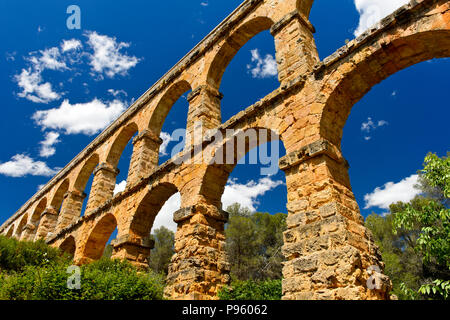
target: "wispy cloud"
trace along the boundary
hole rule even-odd
[[[231,179],[226,186],[224,193],[222,197],[223,208],[226,208],[231,205],[235,203],[239,203],[242,207],[246,207],[252,211],[256,211],[259,204],[259,197],[263,196],[268,192],[283,184],[283,182],[270,179],[271,178],[263,178],[258,181],[250,181],[246,184],[242,184],[238,183],[236,179]]]
[[[45,136],[45,140],[40,143],[41,145],[40,152],[40,156],[43,157],[47,158],[54,155],[56,151],[54,145],[60,142],[59,138],[60,134],[56,132],[47,132]]]
[[[24,154],[18,154],[13,156],[9,162],[0,163],[0,174],[11,177],[16,177],[14,178],[29,176],[27,175],[38,176],[51,176],[57,173],[57,169],[53,169],[49,168],[45,162],[40,161],[36,161]]]
[[[386,126],[389,124],[387,121],[383,120],[375,121],[370,117],[368,117],[367,121],[362,123],[361,127],[361,131],[365,133],[367,135],[363,138],[367,141],[371,140],[372,137],[369,134],[377,129],[381,127]]]
[[[359,25],[358,26],[354,33],[355,36],[359,36],[365,31],[374,25],[383,18],[391,13],[403,5],[407,4],[410,0],[354,0],[355,5],[357,10],[360,15]]]
[[[131,43],[117,42],[116,38],[98,34],[99,33],[90,31],[85,33],[85,35],[88,39],[87,44],[93,49],[93,53],[89,55],[90,64],[92,73],[101,76],[104,74],[111,79],[117,75],[126,75],[130,69],[136,66],[140,60],[134,56],[130,56],[120,51],[125,48],[129,47]]]
[[[248,70],[251,74],[253,78],[268,78],[277,76],[278,73],[277,68],[277,64],[275,59],[272,55],[268,54],[263,58],[260,53],[258,49],[253,49],[255,50],[251,50],[251,64],[248,64],[247,67]]]
[[[376,207],[384,209],[389,209],[390,205],[399,201],[408,202],[420,193],[420,191],[414,187],[418,181],[418,175],[414,174],[404,179],[397,183],[391,182],[386,183],[384,186],[375,188],[374,191],[364,196],[365,204],[365,209]]]

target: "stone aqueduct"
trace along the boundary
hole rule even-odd
[[[321,62],[313,38],[314,29],[308,18],[314,0],[246,0],[228,17],[51,180],[16,213],[1,226],[0,233],[26,240],[44,239],[51,245],[73,254],[75,263],[82,264],[99,259],[113,230],[118,229],[117,239],[113,241],[113,257],[127,259],[137,265],[145,265],[152,245],[148,237],[155,217],[167,199],[177,192],[181,192],[182,208],[173,215],[178,225],[175,248],[167,280],[166,296],[173,299],[210,299],[215,297],[219,288],[229,282],[229,266],[224,249],[224,227],[228,214],[222,210],[221,197],[233,165],[178,163],[175,158],[191,153],[196,144],[187,144],[184,152],[158,167],[160,132],[167,113],[182,94],[190,90],[187,130],[192,133],[195,123],[201,122],[204,128],[213,130],[264,128],[277,133],[274,137],[283,141],[287,154],[280,162],[280,168],[285,172],[287,187],[288,230],[284,234],[283,299],[389,299],[390,280],[380,272],[372,274],[378,285],[376,289],[367,288],[367,281],[371,275],[370,266],[379,266],[383,271],[383,263],[370,233],[365,227],[350,185],[347,162],[342,155],[340,145],[344,125],[353,105],[375,85],[396,72],[417,63],[431,59],[450,56],[450,3],[446,0],[413,0]],[[222,124],[220,107],[221,95],[219,91],[222,76],[231,59],[247,41],[264,30],[270,30],[275,42],[280,88]],[[133,142],[133,152],[125,191],[114,196],[118,162],[126,145],[137,132]],[[85,187],[92,173],[94,177],[85,215],[80,218]],[[205,149],[217,148],[206,139],[198,144]]]

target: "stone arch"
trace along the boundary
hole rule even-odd
[[[139,130],[139,129],[136,123],[132,122],[124,127],[115,139],[107,155],[106,162],[115,168],[117,167],[122,154],[125,148],[130,140]]]
[[[22,216],[22,218],[17,226],[15,233],[16,238],[20,240],[22,236],[24,230],[23,230],[24,228],[27,224],[28,218],[28,214],[26,214]]]
[[[88,239],[84,248],[84,252],[83,257],[89,261],[93,261],[97,260],[101,258],[104,251],[106,245],[109,239],[117,226],[117,221],[113,214],[109,213],[100,218],[96,223],[89,235]]]
[[[260,33],[271,28],[274,23],[269,17],[257,17],[241,25],[237,30],[226,39],[219,50],[215,55],[213,60],[208,70],[207,81],[211,86],[219,90],[223,75],[227,67],[239,50],[251,39]]]
[[[34,209],[33,213],[30,218],[30,223],[36,226],[36,228],[39,223],[41,215],[45,209],[47,205],[47,198],[43,198]]]
[[[14,235],[13,234],[15,227],[14,225],[11,225],[9,229],[6,234],[6,237],[10,238]]]
[[[60,250],[65,253],[68,254],[73,257],[75,256],[76,246],[76,242],[74,237],[73,236],[69,236],[63,241],[59,247]]]
[[[52,198],[50,202],[50,206],[55,209],[59,211],[61,207],[64,200],[65,195],[69,189],[70,183],[69,179],[65,179],[58,187]]]
[[[167,182],[157,184],[150,189],[139,203],[130,223],[130,229],[129,233],[132,238],[141,239],[149,236],[155,219],[157,215],[167,200],[172,196],[178,192],[178,188],[174,184]]]
[[[81,193],[85,191],[84,190],[89,179],[95,168],[98,166],[99,162],[99,158],[98,154],[93,154],[84,164],[77,177],[74,183],[74,184],[73,188],[77,191]]]
[[[150,119],[148,128],[155,136],[159,137],[161,131],[165,120],[170,111],[172,107],[181,96],[188,91],[192,89],[190,83],[184,80],[181,80],[170,86],[168,90],[164,94],[159,101],[154,110]]]
[[[224,140],[223,145],[218,145],[213,152],[213,156],[207,168],[201,184],[200,194],[207,199],[207,202],[213,204],[218,208],[222,208],[221,198],[223,194],[225,187],[229,177],[241,158],[245,156],[252,150],[266,143],[269,143],[277,140],[283,142],[282,137],[275,132],[274,130],[257,126],[238,131],[231,139]],[[232,142],[233,148],[228,147]]]
[[[314,0],[297,0],[296,6],[298,11],[306,17],[309,17],[310,12],[313,4]]]
[[[355,61],[353,67],[347,72],[341,74],[340,78],[336,79],[336,76],[331,77],[325,84],[326,87],[332,87],[333,92],[328,98],[326,102],[321,116],[320,131],[321,136],[340,147],[344,127],[353,106],[369,92],[371,88],[395,73],[415,64],[437,58],[450,57],[450,31],[445,30],[430,31],[420,32],[393,40],[386,44],[377,46],[370,54]],[[334,81],[336,85],[331,85]]]
[[[43,198],[37,205],[34,210],[30,218],[29,223],[31,228],[35,228],[31,230],[27,230],[27,233],[26,238],[30,240],[33,240],[38,231],[38,228],[41,221],[41,216],[45,209],[46,209],[47,203],[47,198]]]

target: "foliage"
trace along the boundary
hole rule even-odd
[[[18,241],[17,239],[0,236],[0,270],[3,270],[7,272],[12,271],[21,271],[27,266],[40,266],[50,262],[57,262],[65,259],[57,249],[47,246],[43,240],[35,242]]]
[[[267,213],[256,213],[252,214],[247,208],[241,208],[239,204],[234,204],[226,209],[230,214],[229,222],[226,227],[227,252],[231,266],[231,272],[232,276],[239,280],[258,279],[277,279],[281,278],[281,274],[283,257],[281,253],[281,247],[283,244],[282,232],[286,229],[286,215],[280,213],[275,215],[271,215]]]
[[[0,300],[150,300],[163,298],[164,282],[163,277],[152,272],[146,273],[139,272],[129,262],[103,258],[96,262],[81,267],[81,288],[77,290],[68,289],[68,279],[72,274],[68,272],[68,268],[71,264],[71,259],[63,254],[57,249],[50,247],[42,241],[34,242],[24,242],[0,236]]]
[[[402,289],[402,284],[406,284],[407,287],[415,290],[419,289],[424,280],[422,262],[422,257],[414,250],[416,238],[415,232],[408,233],[407,232],[394,234],[392,225],[395,213],[390,214],[383,217],[373,213],[366,218],[365,226],[371,230],[375,241],[380,249],[385,266],[384,273],[389,276],[393,284],[393,289],[392,293],[402,300],[407,300],[411,299],[411,292]]]
[[[421,198],[418,206],[411,203],[404,205],[403,210],[399,210],[396,214],[393,221],[394,232],[401,230],[411,231],[412,230],[420,230],[416,242],[415,250],[422,256],[423,263],[426,273],[432,280],[422,286],[417,292],[430,298],[442,298],[447,299],[450,294],[450,287],[449,283],[450,277],[450,210],[446,204],[450,194],[450,160],[448,156],[441,158],[434,154],[428,154],[425,159],[424,169],[420,171],[420,175],[425,184],[433,188],[434,193],[442,194],[440,197]],[[444,200],[439,202],[439,198]]]
[[[149,266],[154,272],[159,273],[168,274],[168,268],[172,257],[175,252],[174,249],[174,240],[175,236],[173,232],[168,229],[164,227],[155,230],[152,236],[155,242],[155,246],[152,250],[150,255]]]
[[[218,295],[221,300],[281,300],[282,294],[282,281],[280,279],[276,280],[254,281],[252,280],[243,281],[237,280],[232,282],[231,286],[225,287],[220,291]]]
[[[70,275],[67,271],[70,263],[50,263],[43,267],[27,266],[20,272],[5,276],[1,279],[0,292],[0,299],[5,300],[151,300],[163,298],[164,281],[161,277],[152,273],[146,274],[138,272],[132,265],[125,261],[102,259],[98,261],[81,267],[81,288],[72,290],[68,288],[67,282]]]
[[[386,266],[385,273],[390,276],[394,287],[393,293],[401,299],[445,299],[449,298],[450,262],[450,241],[449,204],[448,193],[449,189],[450,165],[448,157],[438,158],[435,154],[430,154],[425,158],[424,169],[419,172],[419,183],[417,187],[421,190],[421,194],[408,203],[399,202],[390,206],[391,213],[384,217],[373,214],[367,217],[366,225],[372,232],[376,242],[380,248]]]

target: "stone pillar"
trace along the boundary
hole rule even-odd
[[[36,226],[30,223],[28,223],[23,229],[21,239],[23,241],[32,241],[34,238],[35,233],[36,229]]]
[[[316,30],[305,16],[297,11],[294,11],[284,17],[272,26],[271,33],[275,37],[276,57],[278,68],[278,76],[281,84],[288,82],[300,76],[305,75],[312,71],[315,65],[320,61],[313,34]]]
[[[226,254],[225,247],[224,225],[228,219],[228,213],[213,206],[201,205],[195,206],[181,209],[174,214],[174,221],[178,223],[178,229],[175,238],[175,254],[172,258],[169,270],[165,292],[167,298],[180,300],[184,299],[193,300],[205,300],[216,299],[218,291],[225,285],[229,283],[230,279],[229,275],[230,267]]]
[[[283,268],[283,299],[289,300],[324,299],[388,299],[391,285],[389,278],[381,273],[384,267],[379,250],[374,243],[371,233],[364,227],[364,223],[350,186],[348,171],[348,163],[342,157],[338,148],[325,140],[320,140],[284,157],[280,162],[280,167],[286,174],[288,193],[288,212],[287,225],[288,229],[284,234],[283,253],[287,260]]]
[[[159,148],[162,143],[162,139],[150,131],[145,130],[133,139],[133,152],[130,164],[127,182],[127,185],[133,185],[139,182],[143,178],[150,175],[158,166],[159,156]]]
[[[201,142],[206,131],[216,128],[221,125],[221,111],[220,106],[223,95],[219,91],[208,84],[199,86],[188,95],[189,109],[187,121],[187,132],[186,147],[191,146],[194,142],[197,144]]]
[[[113,249],[112,259],[119,259],[123,260],[125,259],[137,267],[141,269],[147,269],[149,265],[150,250],[154,248],[154,241],[149,238],[133,239],[128,235],[124,235],[126,236],[119,237],[111,242]]]
[[[56,232],[58,232],[72,224],[80,217],[83,205],[83,202],[87,195],[84,193],[75,190],[67,192],[64,196],[64,199],[56,228]]]
[[[47,207],[43,212],[40,217],[40,222],[36,232],[35,240],[39,240],[41,239],[45,240],[50,235],[55,233],[56,231],[56,227],[58,219],[58,210],[52,207]]]
[[[102,163],[94,170],[93,174],[94,176],[91,189],[90,194],[86,208],[85,216],[94,211],[107,201],[113,197],[114,190],[116,182],[116,178],[119,173],[119,169],[114,168],[110,165],[106,163]]]

